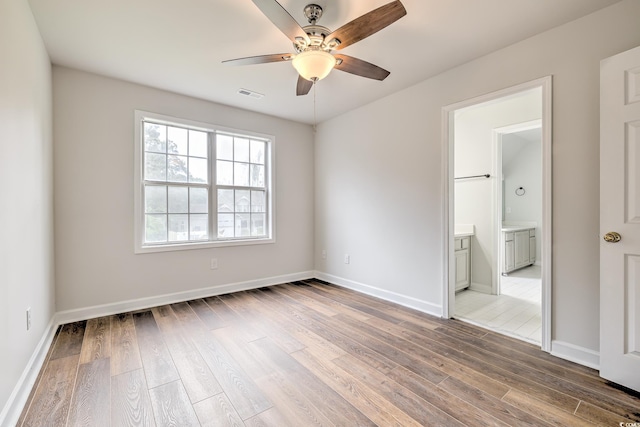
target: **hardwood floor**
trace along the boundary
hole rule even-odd
[[[444,320],[315,280],[185,302],[60,326],[43,368],[19,422],[19,426],[307,426],[316,425],[339,426],[502,426],[511,425],[552,426],[618,425],[628,422],[640,422],[640,397],[610,385],[593,370],[554,357],[529,344],[453,320]]]

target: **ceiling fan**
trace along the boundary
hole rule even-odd
[[[394,1],[371,11],[353,20],[334,31],[316,24],[324,11],[318,4],[309,4],[304,9],[304,14],[310,24],[302,28],[293,17],[275,0],[252,0],[262,13],[292,41],[295,53],[286,53],[255,56],[222,61],[230,65],[245,65],[287,61],[291,61],[299,74],[296,90],[297,96],[308,94],[314,83],[327,76],[333,68],[360,76],[383,81],[391,72],[370,63],[344,54],[332,54],[332,50],[340,50],[369,36],[384,28],[406,15],[406,10],[399,0]]]

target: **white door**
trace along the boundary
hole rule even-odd
[[[601,80],[600,189],[600,373],[602,377],[640,392],[640,47],[601,61]]]

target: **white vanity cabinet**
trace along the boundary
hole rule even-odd
[[[523,267],[534,264],[536,259],[536,243],[535,228],[519,227],[502,228],[502,243],[501,247],[503,252],[503,256],[502,275]]]
[[[471,236],[465,236],[463,237],[455,237],[454,242],[455,266],[455,290],[458,291],[469,287],[471,282],[470,272],[471,266],[471,254],[470,243]]]

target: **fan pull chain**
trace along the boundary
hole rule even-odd
[[[313,131],[316,132],[317,130],[316,108],[316,89],[317,81],[314,80],[313,83]]]

